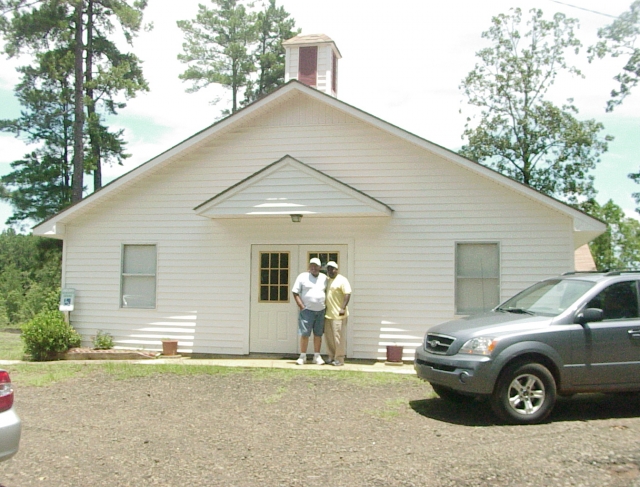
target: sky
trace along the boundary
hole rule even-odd
[[[476,65],[476,51],[489,45],[480,35],[490,27],[492,17],[517,6],[527,13],[531,8],[540,8],[548,19],[558,11],[581,21],[578,36],[584,47],[573,61],[583,72],[584,78],[565,75],[559,77],[550,96],[558,104],[571,97],[580,111],[578,119],[595,119],[605,125],[604,133],[615,137],[594,173],[598,200],[602,205],[611,198],[630,216],[637,217],[632,192],[640,192],[640,186],[628,179],[627,174],[640,169],[640,87],[611,114],[604,111],[611,89],[616,87],[613,77],[623,65],[623,59],[610,59],[588,63],[585,49],[596,42],[598,29],[611,23],[615,17],[628,9],[632,0],[566,0],[510,0],[401,0],[395,3],[375,3],[370,0],[326,0],[319,2],[304,0],[277,0],[292,15],[303,34],[324,33],[333,39],[342,55],[339,66],[338,99],[445,148],[458,151],[464,142],[461,138],[467,116],[473,114],[459,87],[462,80]],[[109,123],[112,129],[123,129],[130,157],[124,165],[103,168],[103,178],[106,183],[136,167],[215,122],[226,107],[225,91],[214,85],[192,94],[184,92],[188,86],[177,77],[187,67],[176,59],[182,48],[183,36],[175,21],[195,18],[199,3],[211,6],[210,0],[181,0],[178,7],[167,0],[150,0],[143,21],[153,23],[153,29],[139,34],[130,50],[143,60],[143,70],[151,90],[128,101],[126,107]],[[20,107],[12,93],[18,77],[14,67],[28,63],[26,59],[0,59],[0,119],[17,117]],[[0,176],[11,171],[10,163],[32,149],[14,136],[0,133]],[[12,211],[8,204],[0,202],[0,231]],[[223,97],[216,105],[210,101]]]

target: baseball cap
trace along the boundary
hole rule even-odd
[[[312,258],[309,263],[310,264],[315,264],[319,266],[321,266],[322,265],[320,259],[318,258]]]
[[[338,269],[338,267],[337,263],[333,261],[330,261],[327,263],[327,267],[332,267],[336,269]]]

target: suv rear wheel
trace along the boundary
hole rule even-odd
[[[512,423],[523,424],[530,424],[542,421],[549,415],[555,404],[557,395],[555,380],[547,368],[537,363],[519,363],[507,367],[500,376],[491,398],[491,406],[495,413],[502,419]]]

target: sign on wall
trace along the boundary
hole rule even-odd
[[[73,311],[74,309],[75,293],[75,289],[70,288],[62,289],[61,293],[59,309],[61,311]]]

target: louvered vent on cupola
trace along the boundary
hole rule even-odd
[[[324,34],[315,34],[313,35],[299,35],[282,43],[286,50],[285,65],[285,83],[294,78],[307,85],[315,88],[334,97],[337,97],[338,60],[342,57],[334,41]]]

